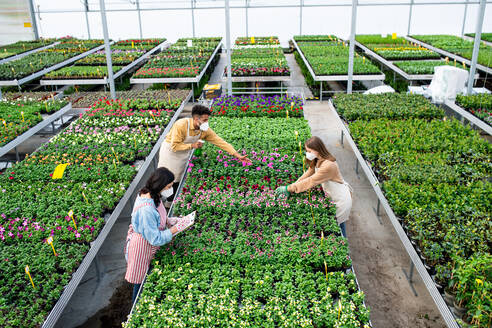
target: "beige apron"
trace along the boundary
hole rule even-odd
[[[174,152],[171,148],[171,144],[164,141],[161,146],[159,156],[159,160],[158,167],[165,167],[169,169],[174,174],[175,178],[174,182],[178,182],[181,180],[184,170],[187,165],[188,160],[191,153],[192,153],[193,149],[182,151],[178,151]],[[187,118],[188,128],[187,135],[183,142],[183,143],[188,144],[192,144],[197,142],[200,138],[202,133],[201,132],[196,136],[190,136],[190,122]]]
[[[353,189],[347,182],[343,181],[343,184],[330,180],[321,184],[324,191],[331,199],[335,203],[336,207],[336,213],[337,223],[340,224],[348,220],[350,213],[352,205],[352,195]],[[315,167],[315,171],[319,170]]]

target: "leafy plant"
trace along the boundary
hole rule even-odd
[[[348,75],[348,66],[349,48],[341,41],[337,42],[329,41],[312,42],[304,41],[298,43],[300,49],[314,71],[316,75]],[[354,74],[377,74],[381,73],[379,69],[366,58],[356,54],[354,61]]]
[[[457,36],[449,35],[413,35],[412,37],[416,39],[429,44],[433,46],[447,51],[458,55],[468,59],[472,59],[473,47],[473,42],[471,41],[465,40]],[[478,60],[477,61],[478,63],[487,67],[492,67],[492,47],[487,45],[481,44],[479,50]]]
[[[457,95],[456,102],[457,104],[490,125],[492,125],[492,94],[478,94],[476,95]]]
[[[347,245],[334,218],[335,208],[322,194],[319,188],[309,193],[293,195],[288,199],[276,199],[274,188],[293,182],[301,174],[302,162],[294,130],[298,131],[298,140],[304,140],[310,136],[310,128],[303,118],[270,117],[277,115],[262,109],[268,101],[276,109],[291,100],[281,97],[226,97],[219,100],[220,110],[215,111],[210,122],[211,128],[252,160],[251,166],[206,143],[200,156],[194,156],[188,166],[186,182],[174,206],[174,214],[181,215],[197,210],[197,218],[194,226],[162,249],[158,254],[133,313],[123,326],[128,328],[146,325],[159,326],[181,325],[186,326],[206,326],[212,324],[226,327],[276,327],[287,326],[304,327],[321,326],[368,327],[369,311],[364,304],[364,294],[358,290],[354,274],[344,272],[351,264]],[[228,117],[244,101],[252,108],[241,113],[239,117]],[[151,311],[158,308],[167,315],[150,316]]]
[[[409,74],[430,74],[430,75],[434,74],[434,68],[437,66],[442,66],[446,65],[450,66],[454,66],[460,68],[464,68],[461,65],[457,66],[457,63],[452,61],[444,61],[440,60],[434,61],[421,61],[414,60],[410,61],[397,61],[393,63],[404,71]],[[466,69],[469,70],[468,66]]]

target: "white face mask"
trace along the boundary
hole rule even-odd
[[[172,187],[168,189],[163,190],[163,191],[160,192],[162,193],[160,193],[162,197],[166,199],[171,196],[173,195],[173,187]]]
[[[205,132],[206,131],[209,129],[209,123],[207,122],[203,123],[200,126],[200,130]]]
[[[314,153],[310,152],[306,152],[306,158],[311,161],[315,159],[316,157],[316,155]]]

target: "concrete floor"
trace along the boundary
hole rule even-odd
[[[329,150],[336,158],[344,179],[354,188],[354,201],[350,219],[347,223],[347,231],[351,256],[353,260],[353,265],[360,285],[366,296],[366,304],[371,308],[371,320],[374,327],[402,328],[413,327],[445,327],[438,310],[418,274],[414,275],[415,282],[414,286],[419,296],[414,296],[402,270],[409,270],[410,260],[393,227],[386,216],[382,216],[382,225],[379,221],[373,209],[377,203],[377,197],[370,184],[363,172],[359,170],[359,177],[355,171],[356,157],[348,144],[340,145],[340,136],[341,128],[335,117],[334,110],[328,106],[328,102],[313,101],[304,106],[305,116],[309,123],[313,135],[321,138]]]
[[[295,59],[294,54],[285,54],[291,73],[291,77],[289,82],[284,83],[287,85],[289,93],[298,94],[302,92],[307,99],[313,97],[312,92],[306,84],[305,79],[300,68]]]

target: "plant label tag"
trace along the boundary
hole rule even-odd
[[[57,165],[57,166],[54,171],[52,175],[52,179],[60,179],[63,177],[64,173],[64,172],[66,168],[69,164],[70,163],[64,163],[66,164],[61,164]]]
[[[188,41],[187,39],[187,47],[192,47],[193,45],[193,40],[189,39]]]
[[[251,42],[251,44],[255,44],[255,39],[253,35],[250,40]]]
[[[68,216],[72,219],[75,229],[78,230],[75,220],[73,214],[74,216],[74,214],[73,210],[71,210],[68,212]]]
[[[57,256],[57,254],[54,247],[53,242],[53,238],[51,235],[48,239],[47,237],[47,242],[50,246],[51,245],[54,255],[55,256]]]
[[[27,265],[26,264],[25,271],[28,276],[33,287],[34,289],[35,287],[35,286],[33,282],[32,278],[30,274],[29,266]]]
[[[397,39],[397,33],[392,33],[392,39]]]

